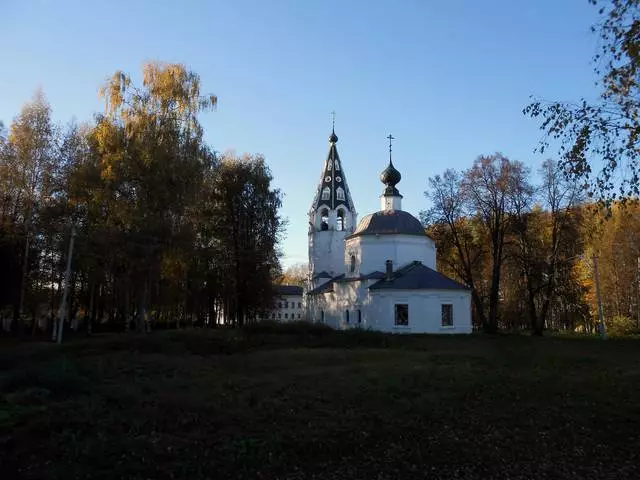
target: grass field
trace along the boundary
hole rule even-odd
[[[71,341],[61,348],[55,345],[0,343],[0,478],[158,479],[173,478],[393,479],[452,478],[611,479],[640,478],[640,341],[614,340],[471,336],[467,337],[393,336],[361,333],[307,333],[293,330],[288,333],[213,331],[155,332],[149,335],[111,335]]]

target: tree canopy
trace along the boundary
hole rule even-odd
[[[599,37],[599,47],[593,58],[593,66],[600,92],[599,100],[593,102],[584,98],[575,102],[546,102],[536,99],[524,109],[524,113],[541,121],[541,129],[545,133],[538,150],[544,152],[556,141],[560,142],[560,159],[568,176],[586,186],[593,197],[610,205],[615,200],[625,202],[640,195],[640,2],[636,0],[588,0],[599,9],[600,20],[591,30]]]
[[[99,90],[106,107],[91,124],[59,126],[51,121],[51,109],[42,92],[37,92],[11,124],[7,132],[0,128],[0,263],[3,267],[0,309],[7,330],[30,320],[34,327],[48,328],[57,314],[72,227],[77,234],[73,253],[70,306],[72,325],[113,329],[148,329],[153,325],[241,323],[272,305],[272,282],[279,274],[279,243],[284,224],[280,217],[281,191],[273,188],[271,173],[263,156],[226,154],[221,156],[205,143],[199,115],[216,107],[217,97],[201,94],[200,77],[182,65],[151,62],[144,66],[141,86],[127,74],[118,70]]]

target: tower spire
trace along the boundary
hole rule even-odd
[[[337,148],[338,137],[333,128],[329,138],[329,150],[324,165],[323,172],[313,204],[312,208],[317,209],[324,204],[330,209],[335,209],[342,205],[348,212],[353,210],[353,204],[347,184],[344,170],[343,170]]]
[[[329,138],[329,142],[333,144],[337,143],[338,139],[337,135],[335,133],[335,111],[331,111],[332,119],[332,132]]]
[[[315,195],[309,213],[309,272],[314,284],[319,281],[317,275],[332,277],[344,270],[344,240],[346,236],[354,231],[357,221],[357,215],[347,183],[342,163],[338,153],[337,144],[338,138],[335,132],[335,112],[331,112],[332,118],[332,131],[329,137],[329,147]]]

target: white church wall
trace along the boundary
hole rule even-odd
[[[367,288],[376,281],[354,281],[335,283],[333,292],[308,297],[309,319],[315,322],[322,322],[336,329],[362,328],[394,333],[465,334],[472,332],[471,311],[471,295],[469,291],[459,290],[398,290],[381,292],[371,291]],[[395,304],[408,304],[409,319],[407,327],[395,325]],[[453,326],[442,326],[442,304],[452,304]],[[346,311],[349,311],[349,321],[347,322]]]
[[[471,309],[471,295],[469,291],[461,290],[394,290],[381,293],[376,292],[372,294],[371,309],[371,328],[382,331],[396,333],[415,333],[466,334],[472,332]],[[407,304],[409,312],[408,325],[404,326],[395,325],[395,304]],[[442,304],[452,304],[453,326],[442,326]]]
[[[327,324],[333,328],[342,329],[361,327],[366,328],[366,317],[370,299],[367,288],[377,280],[364,281],[338,282],[334,283],[334,292],[317,295],[307,296],[308,314],[310,321]],[[347,309],[349,313],[349,319],[347,322],[346,313]],[[357,315],[360,309],[360,316]]]
[[[349,281],[335,283],[335,299],[333,305],[327,305],[328,310],[330,310],[335,324],[335,328],[344,329],[359,327],[364,327],[367,309],[369,308],[368,286],[376,281]],[[357,315],[360,310],[360,316]]]
[[[436,269],[436,251],[435,244],[431,238],[411,235],[369,235],[347,239],[344,254],[344,271],[349,275],[364,275],[376,270],[384,273],[386,260],[392,260],[394,270],[416,260],[420,261],[429,268]],[[350,273],[350,259],[352,254],[356,256],[356,271],[352,274]]]

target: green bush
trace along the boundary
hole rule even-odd
[[[636,321],[626,316],[613,316],[610,320],[606,322],[607,333],[612,336],[625,336],[634,334],[638,333],[636,326]]]
[[[65,397],[84,392],[88,390],[89,386],[89,382],[87,378],[79,373],[72,363],[62,360],[49,363],[48,364],[35,366],[28,368],[18,369],[8,372],[0,378],[0,392],[5,393],[11,393],[23,390],[36,389],[46,390],[56,397]]]
[[[306,321],[299,321],[281,322],[270,320],[264,320],[247,324],[243,327],[243,331],[249,334],[273,334],[306,335],[318,336],[328,334],[334,332],[332,328],[324,324],[318,323],[313,323]]]

